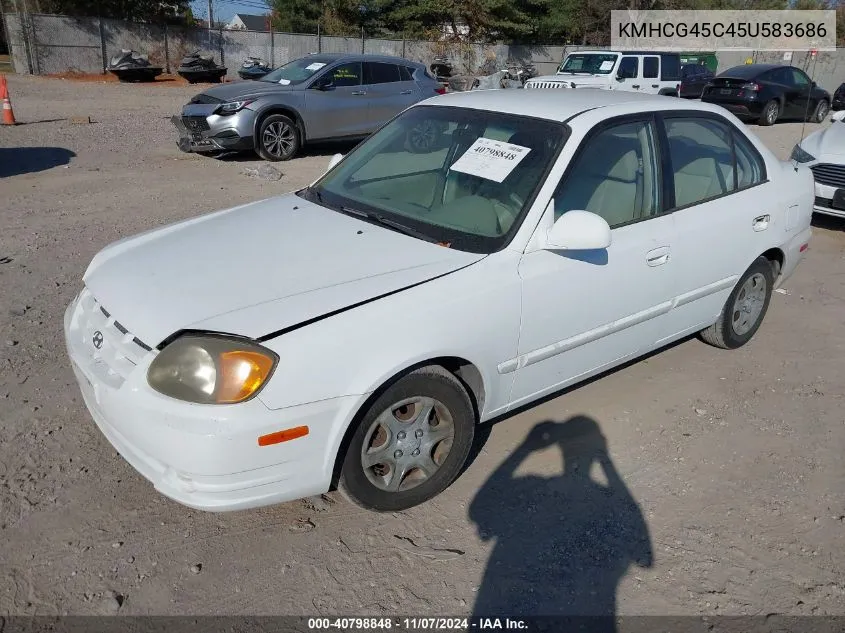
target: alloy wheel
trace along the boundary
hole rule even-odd
[[[737,295],[731,313],[731,326],[736,335],[741,336],[746,334],[752,329],[759,319],[766,301],[767,285],[765,277],[761,273],[756,273],[747,279]]]

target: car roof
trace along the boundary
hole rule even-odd
[[[597,89],[583,88],[581,89],[539,89],[479,90],[449,93],[445,95],[431,98],[422,103],[428,105],[449,106],[519,115],[563,122],[586,111],[602,107],[629,104],[635,107],[634,112],[645,111],[652,109],[667,109],[666,106],[677,104],[678,109],[691,110],[714,111],[714,107],[707,104],[675,99],[668,96],[621,91],[610,91]]]
[[[728,69],[719,74],[720,77],[736,78],[741,79],[750,79],[770,70],[789,66],[781,64],[746,64],[744,65],[738,65]]]
[[[327,53],[316,53],[305,57],[302,59],[311,59],[318,60],[323,62],[332,63],[339,61],[366,61],[394,63],[412,66],[422,66],[419,63],[399,57],[395,56],[368,54]]]
[[[680,53],[663,51],[635,50],[577,50],[569,53],[566,55],[589,54],[605,54],[628,55],[646,55],[665,56],[669,55],[674,56],[680,56]]]

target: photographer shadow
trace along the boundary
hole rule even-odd
[[[652,567],[653,555],[647,524],[639,507],[609,457],[605,439],[594,419],[578,415],[561,423],[543,422],[534,427],[526,439],[487,480],[470,505],[469,517],[477,526],[483,541],[495,539],[495,546],[487,566],[474,608],[474,617],[539,616],[590,616],[589,631],[615,631],[616,589],[631,565]],[[563,473],[552,476],[517,475],[516,470],[533,452],[557,445],[563,456]]]

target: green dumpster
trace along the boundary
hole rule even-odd
[[[715,53],[711,52],[691,52],[689,53],[680,53],[680,58],[681,64],[699,64],[704,65],[714,73],[717,71],[718,61]]]

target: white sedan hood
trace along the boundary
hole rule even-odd
[[[104,308],[133,335],[152,347],[181,329],[195,329],[231,333],[257,338],[459,269],[481,259],[483,255],[461,252],[433,244],[329,210],[291,194],[187,220],[122,240],[107,247],[94,258],[84,276],[85,284]]]
[[[819,160],[826,160],[824,156],[833,157],[845,157],[845,122],[834,122],[824,130],[820,130],[808,136],[801,144],[802,149],[809,153]],[[845,160],[841,160],[835,161],[840,163],[845,162]]]

